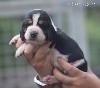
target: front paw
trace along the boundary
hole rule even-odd
[[[24,51],[17,50],[15,56],[17,58],[22,55]]]
[[[16,44],[17,40],[20,38],[20,34],[19,34],[15,36],[14,36],[9,43],[9,45],[13,45]]]

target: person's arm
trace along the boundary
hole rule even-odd
[[[96,75],[91,72],[84,72],[75,67],[68,63],[64,60],[62,58],[58,58],[58,62],[59,64],[62,68],[63,69],[66,71],[67,71],[68,75],[66,75],[62,74],[59,70],[55,68],[53,72],[55,77],[65,85],[70,87],[68,88],[100,88],[100,80]]]

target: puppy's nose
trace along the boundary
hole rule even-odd
[[[38,33],[37,32],[34,32],[30,33],[30,34],[32,38],[36,38]]]

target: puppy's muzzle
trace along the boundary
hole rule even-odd
[[[31,32],[30,34],[31,38],[35,39],[37,37],[38,33],[36,32]]]

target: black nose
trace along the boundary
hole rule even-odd
[[[36,38],[38,33],[37,32],[34,32],[30,33],[30,34],[32,38]]]

